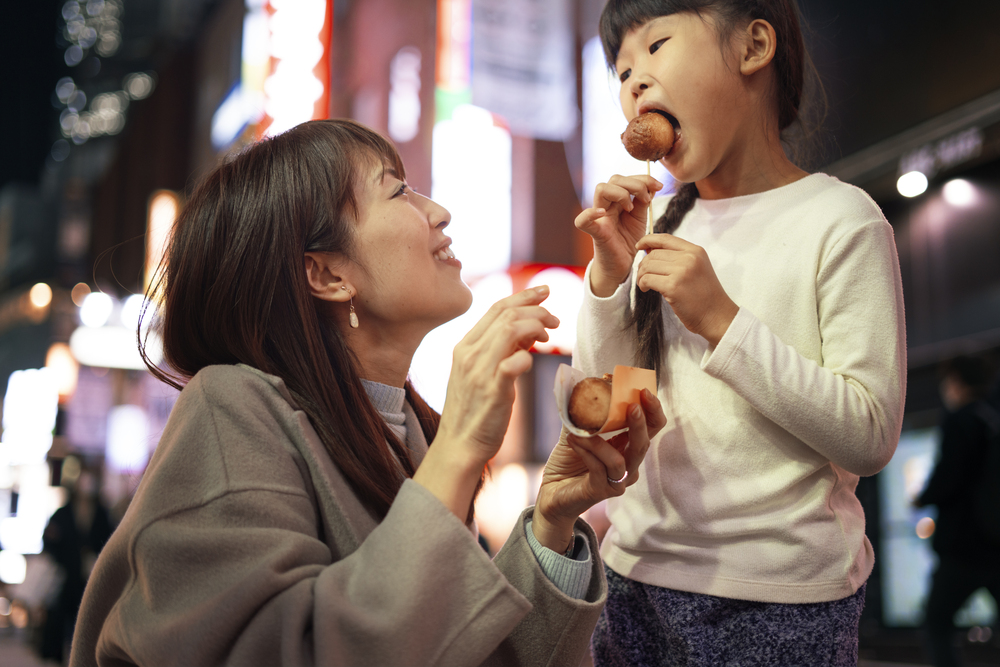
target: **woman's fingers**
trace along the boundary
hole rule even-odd
[[[648,389],[643,389],[640,393],[640,399],[645,418],[648,436],[651,440],[656,435],[666,426],[667,418],[663,410],[662,405],[656,395]]]
[[[593,455],[602,465],[604,469],[602,473],[607,480],[615,480],[623,478],[628,470],[627,462],[625,456],[609,442],[598,436],[592,436],[588,438],[583,438],[570,434],[568,441]]]
[[[547,284],[524,290],[504,298],[493,304],[486,313],[473,327],[461,342],[471,342],[480,339],[489,327],[507,310],[523,306],[534,306],[543,302],[549,296],[549,289]]]

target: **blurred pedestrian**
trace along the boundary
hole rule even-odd
[[[1000,428],[1000,411],[985,398],[989,388],[990,375],[987,363],[982,358],[962,356],[951,360],[945,367],[939,388],[946,411],[941,427],[940,453],[927,485],[915,502],[916,506],[936,505],[938,512],[932,544],[938,556],[938,564],[933,574],[926,609],[925,624],[929,652],[935,667],[949,667],[962,664],[954,643],[955,636],[954,615],[977,589],[985,587],[1000,604],[1000,543],[991,535],[985,521],[996,520],[1000,508],[981,508],[984,490],[990,485],[1000,485],[1000,478],[993,479],[997,472],[988,466],[990,447],[998,446],[996,435]]]
[[[43,550],[58,564],[62,577],[62,583],[52,604],[47,606],[45,620],[42,628],[40,653],[43,658],[62,663],[65,651],[70,641],[87,579],[99,554],[112,534],[113,527],[108,510],[100,499],[99,488],[95,475],[84,469],[78,477],[65,485],[69,493],[68,502],[54,512],[45,529],[43,536]]]

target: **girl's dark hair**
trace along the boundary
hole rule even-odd
[[[772,61],[774,92],[778,115],[778,130],[783,133],[783,141],[794,157],[804,158],[803,140],[815,135],[815,128],[805,129],[802,115],[804,94],[808,83],[822,93],[812,62],[805,47],[796,0],[609,0],[601,15],[599,28],[607,64],[613,69],[624,39],[628,32],[655,18],[683,12],[712,16],[719,33],[720,45],[724,48],[733,32],[755,19],[764,19],[773,26],[777,36],[776,51]],[[655,369],[659,377],[663,339],[662,298],[658,292],[636,290],[636,305],[626,326],[636,329],[638,340],[636,356],[636,365]],[[673,233],[697,200],[698,192],[694,183],[680,184],[664,213],[656,222],[653,229],[654,233]]]
[[[330,315],[330,305],[310,295],[303,260],[307,251],[333,252],[350,259],[355,246],[354,227],[359,215],[357,188],[372,168],[392,169],[403,179],[404,167],[393,145],[373,131],[348,119],[306,122],[287,132],[254,144],[213,171],[194,191],[176,221],[164,260],[148,293],[148,303],[161,303],[154,323],[162,337],[164,358],[176,375],[159,368],[146,357],[145,341],[139,342],[146,364],[156,377],[179,388],[206,365],[243,363],[281,378],[300,407],[305,411],[332,459],[364,503],[383,518],[404,480],[416,471],[409,454],[370,401],[360,379],[358,362]],[[406,397],[418,418],[428,443],[435,437],[440,418],[406,382]]]

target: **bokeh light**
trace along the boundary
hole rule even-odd
[[[899,177],[897,184],[897,189],[900,194],[906,197],[911,198],[918,196],[926,191],[928,187],[928,180],[925,174],[918,171],[911,171]]]
[[[102,292],[92,292],[85,297],[80,308],[80,320],[85,326],[92,327],[100,327],[107,323],[112,313],[114,305],[112,298],[108,295]]]
[[[935,523],[933,519],[929,517],[923,517],[917,522],[915,531],[918,537],[922,539],[926,539],[932,536],[935,531]]]
[[[85,283],[80,282],[76,284],[71,291],[71,299],[76,306],[82,306],[87,295],[91,293],[90,287]]]
[[[49,306],[52,300],[53,293],[51,287],[45,283],[38,283],[33,286],[29,292],[29,298],[33,306],[37,309],[43,309]]]

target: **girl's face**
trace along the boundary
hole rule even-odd
[[[620,98],[625,115],[630,121],[635,115],[657,109],[672,117],[677,136],[673,149],[661,161],[676,179],[682,182],[696,182],[711,177],[727,177],[726,172],[740,167],[753,121],[753,105],[746,92],[736,55],[727,56],[720,44],[711,18],[685,12],[652,19],[626,34],[614,67],[621,81]]]
[[[464,313],[472,303],[471,291],[460,278],[461,263],[450,250],[451,239],[442,232],[451,220],[446,209],[409,188],[392,169],[379,165],[370,170],[358,194],[360,216],[356,229],[357,263],[365,269],[354,278],[356,293],[354,300],[363,327],[392,336],[423,336],[433,328]]]

